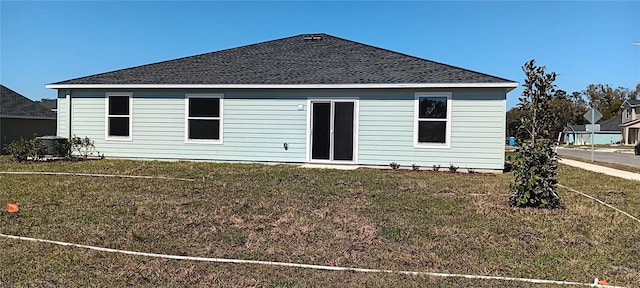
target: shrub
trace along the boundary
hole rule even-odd
[[[420,166],[415,163],[413,163],[412,166],[412,170],[414,171],[418,171],[420,170]]]
[[[400,164],[399,164],[396,162],[392,162],[388,165],[394,170],[396,170],[400,168]]]
[[[550,111],[549,106],[556,90],[554,84],[557,74],[553,73],[546,74],[544,66],[540,67],[535,65],[535,61],[531,60],[523,65],[523,70],[527,76],[518,109],[528,112],[526,116],[521,117],[516,141],[522,145],[517,149],[513,166],[515,180],[510,186],[511,191],[510,204],[517,207],[558,208],[562,206],[559,196],[556,191],[557,182],[556,178],[558,169],[556,153],[553,148],[550,136],[551,127],[554,122],[554,114]]]
[[[55,142],[54,145],[54,156],[57,157],[69,158],[71,156],[72,150],[72,144],[68,141],[64,141],[60,142],[60,141]]]
[[[21,137],[20,140],[13,141],[5,147],[6,152],[11,155],[13,161],[21,162],[29,159],[36,160],[41,158],[46,153],[46,149],[42,144],[41,140],[34,138],[27,140]]]
[[[456,173],[459,167],[455,166],[452,164],[450,164],[449,169],[450,172],[455,173]]]
[[[438,172],[440,169],[442,167],[438,164],[436,165],[435,163],[433,166],[433,171]]]
[[[511,162],[504,162],[504,166],[503,173],[508,173],[512,171],[513,170],[513,166]]]
[[[553,208],[561,207],[561,203],[560,198],[556,191],[557,182],[556,178],[558,169],[557,158],[552,145],[548,142],[539,142],[534,146],[528,143],[523,143],[521,147],[516,150],[517,155],[513,167],[515,182],[510,185],[511,191],[510,202],[511,206],[524,207]]]
[[[99,154],[95,149],[94,141],[87,137],[81,138],[74,135],[74,137],[70,139],[70,143],[71,147],[70,152],[77,152],[79,156],[86,158],[94,153]]]

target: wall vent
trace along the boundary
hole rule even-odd
[[[306,41],[318,41],[322,39],[322,37],[321,36],[313,35],[309,35],[302,38]]]

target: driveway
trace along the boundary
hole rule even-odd
[[[611,151],[602,151],[594,150],[594,160],[597,162],[606,162],[620,164],[640,168],[640,156],[633,155],[633,151],[623,153]],[[591,150],[571,149],[559,147],[556,152],[561,156],[569,156],[582,158],[587,160],[591,160]]]

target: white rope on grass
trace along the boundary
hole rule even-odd
[[[640,223],[640,219],[637,218],[632,215],[605,202],[587,194],[576,190],[572,188],[565,186],[561,184],[557,184],[558,186],[568,190],[572,192],[576,193],[593,200],[597,201],[597,202],[615,210],[623,214],[639,223]]]
[[[150,176],[128,175],[100,174],[84,173],[60,172],[51,172],[29,171],[0,171],[0,174],[23,175],[44,175],[67,176],[78,176],[101,177],[123,178],[144,179],[158,179],[165,180],[188,181],[196,181],[195,179],[183,178],[168,177],[160,176]]]
[[[37,242],[82,248],[103,252],[160,258],[178,260],[225,263],[279,266],[320,270],[361,272],[368,273],[395,273],[399,274],[423,276],[464,278],[471,279],[493,280],[514,281],[541,284],[572,285],[598,287],[606,287],[596,284],[564,281],[537,279],[491,276],[427,272],[377,269],[331,266],[307,264],[267,261],[235,259],[218,258],[198,257],[149,253],[107,248],[42,239],[19,236],[9,235],[0,233],[0,237],[12,239]],[[609,288],[625,288],[622,286],[605,286]]]
[[[292,263],[266,261],[233,259],[197,257],[149,253],[115,249],[86,245],[34,238],[20,236],[8,235],[0,233],[0,237],[53,244],[64,246],[70,246],[105,252],[170,259],[225,263],[266,265],[292,267],[322,270],[341,271],[349,271],[371,273],[394,273],[412,275],[424,275],[438,277],[452,277],[474,279],[516,281],[543,284],[570,285],[576,285],[596,287],[608,287],[615,288],[623,286],[603,286],[596,284],[552,280],[536,279],[477,275],[455,274],[428,272],[406,271],[345,267]],[[123,175],[59,172],[20,171],[0,171],[0,174],[29,175],[52,175],[75,176],[104,177],[144,179],[153,179],[186,181],[197,181],[194,179],[157,176]],[[640,223],[639,219],[630,214],[594,197],[561,184],[557,184],[558,186],[596,201],[623,214]],[[468,195],[477,196],[486,194],[472,193]]]

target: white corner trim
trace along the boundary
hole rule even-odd
[[[519,82],[501,82],[497,83],[405,83],[371,84],[48,84],[44,87],[51,89],[157,89],[253,89],[352,89],[375,88],[509,88],[513,89],[519,86]]]

